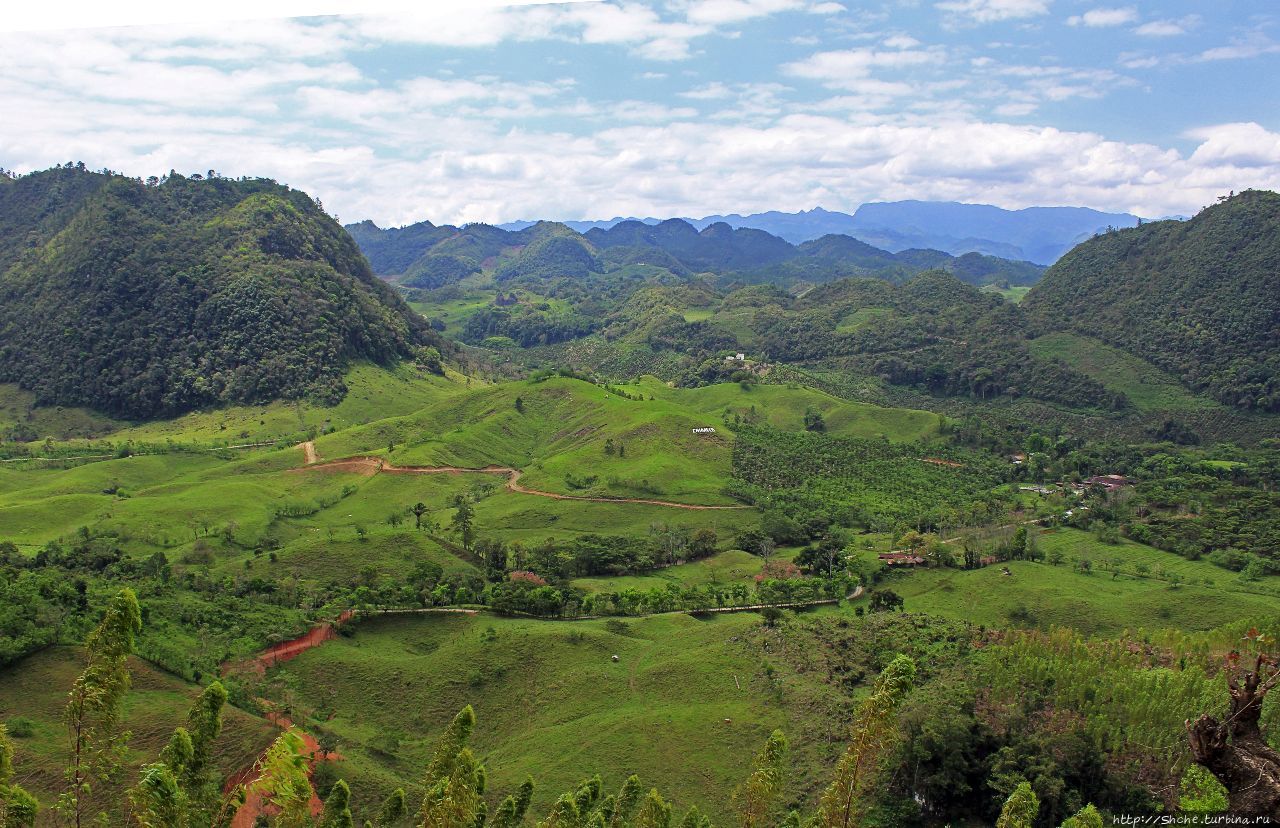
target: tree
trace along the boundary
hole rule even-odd
[[[350,790],[345,780],[339,779],[333,786],[323,805],[319,828],[353,828],[353,817],[349,806]]]
[[[426,828],[469,828],[483,813],[484,771],[466,747],[475,724],[474,710],[468,705],[457,714],[437,743],[424,773],[422,784],[426,794],[417,818],[417,824]]]
[[[708,557],[715,554],[718,542],[718,535],[714,529],[704,527],[695,531],[690,540],[688,550],[690,559],[698,559]]]
[[[459,494],[455,499],[456,510],[451,523],[452,528],[459,533],[464,549],[470,549],[474,535],[474,508],[468,496]]]
[[[189,825],[187,801],[171,768],[162,763],[155,763],[142,767],[138,782],[128,793],[134,823],[140,828],[185,828]]]
[[[407,815],[406,797],[403,788],[397,788],[384,800],[374,824],[378,828],[392,828]]]
[[[64,714],[70,737],[70,759],[66,774],[69,789],[59,797],[58,808],[70,823],[81,828],[91,808],[99,812],[108,810],[103,803],[91,803],[95,782],[110,783],[123,770],[126,735],[117,733],[123,698],[129,687],[128,657],[134,650],[135,638],[141,628],[141,613],[135,594],[127,587],[118,593],[109,605],[102,620],[85,640],[87,666],[74,683]]]
[[[889,589],[881,589],[879,590],[873,590],[870,595],[870,607],[873,612],[900,610],[904,607],[904,599],[894,591]]]
[[[1022,781],[1005,802],[995,828],[1034,828],[1035,822],[1039,809],[1039,799],[1033,791],[1029,782]]]
[[[853,723],[851,743],[836,767],[833,779],[821,798],[815,824],[821,828],[853,828],[864,824],[863,819],[870,804],[868,795],[874,790],[879,774],[881,760],[893,748],[898,738],[897,707],[914,683],[916,670],[913,660],[899,654],[886,667],[877,680],[871,693],[860,705]]]
[[[12,782],[13,770],[12,761],[13,749],[4,724],[0,724],[0,826],[16,828],[30,828],[33,824],[38,811],[38,801],[22,788]]]
[[[1207,713],[1185,724],[1193,760],[1212,772],[1227,790],[1228,810],[1232,815],[1280,818],[1280,754],[1270,746],[1259,725],[1264,699],[1280,679],[1278,661],[1259,652],[1251,669],[1245,670],[1240,667],[1240,654],[1233,651],[1228,657],[1225,673],[1229,696],[1228,711],[1221,721]],[[1266,637],[1251,629],[1250,638],[1261,643],[1268,643]]]
[[[771,818],[779,797],[785,790],[788,761],[788,744],[782,730],[775,730],[755,758],[752,773],[737,792],[741,828],[764,828],[775,823]]]
[[[1104,824],[1101,815],[1094,805],[1087,805],[1074,815],[1063,822],[1061,828],[1103,828]]]
[[[522,824],[529,807],[534,787],[533,779],[528,777],[515,794],[509,795],[501,802],[488,828],[518,828]]]
[[[506,543],[496,539],[486,538],[477,542],[474,550],[483,563],[487,579],[491,581],[500,581],[506,579],[508,558]]]
[[[522,397],[516,396],[514,403],[514,407],[517,412],[522,414],[525,410],[524,403]]]
[[[414,504],[411,510],[412,513],[415,517],[415,530],[421,530],[423,516],[428,512],[428,508],[425,503],[419,502]]]
[[[280,735],[259,760],[257,767],[257,775],[247,788],[247,793],[259,795],[271,802],[279,811],[273,828],[311,828],[310,802],[314,794],[308,774],[308,764],[305,755],[305,742],[297,729],[290,729]]]
[[[811,432],[825,432],[826,426],[822,413],[811,408],[807,408],[803,418],[805,430]]]
[[[671,818],[671,805],[665,801],[656,789],[651,789],[641,806],[632,823],[632,828],[670,828]]]

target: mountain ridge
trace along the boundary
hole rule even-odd
[[[1035,206],[1013,211],[987,204],[911,200],[892,202],[868,202],[851,214],[817,207],[792,213],[775,211],[747,214],[708,215],[701,218],[679,217],[699,230],[716,223],[763,230],[796,245],[832,234],[847,235],[894,253],[913,248],[936,249],[957,256],[970,252],[1049,265],[1076,244],[1107,228],[1136,226],[1140,218],[1129,213],[1111,213],[1083,207],[1061,206]],[[608,220],[562,221],[567,227],[584,234],[594,229],[608,230],[622,222],[637,222],[653,225],[665,220],[656,218],[616,217]],[[536,222],[524,220],[496,225],[504,230],[523,230]]]

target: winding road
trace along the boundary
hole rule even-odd
[[[478,468],[448,466],[394,466],[383,458],[363,456],[320,462],[312,440],[300,444],[307,464],[296,471],[341,471],[369,475],[380,473],[395,474],[447,474],[470,473],[501,474],[508,477],[506,488],[513,492],[559,500],[605,503],[631,503],[700,511],[744,510],[754,508],[747,505],[705,505],[681,503],[655,499],[570,495],[528,488],[519,483],[523,471],[514,468],[494,465]]]

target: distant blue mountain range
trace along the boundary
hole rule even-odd
[[[919,201],[862,204],[853,215],[819,208],[795,213],[772,211],[744,216],[736,214],[683,219],[699,230],[721,221],[733,227],[761,229],[796,245],[831,234],[844,234],[893,253],[911,249],[937,249],[957,256],[971,252],[1050,265],[1070,248],[1109,227],[1131,227],[1139,224],[1139,217],[1125,213],[1108,213],[1080,207],[1034,207],[1013,211],[989,205]],[[561,222],[581,234],[593,229],[608,229],[624,221],[638,221],[655,226],[663,219],[619,217],[604,221],[567,221]],[[498,225],[505,230],[520,230],[535,224],[531,221],[519,221]]]

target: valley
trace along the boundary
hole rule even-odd
[[[292,319],[289,337],[245,329],[230,363],[196,363],[147,328],[120,327],[108,351],[168,365],[136,400],[49,357],[67,344],[47,333],[8,337],[0,401],[0,711],[17,784],[40,805],[37,826],[65,819],[66,700],[86,662],[133,675],[119,690],[112,780],[76,801],[113,819],[139,813],[149,783],[170,773],[199,825],[321,818],[337,796],[356,819],[391,827],[409,820],[378,815],[401,794],[414,812],[439,792],[427,769],[447,749],[455,769],[483,763],[488,808],[518,794],[535,819],[564,807],[564,791],[621,790],[630,778],[721,826],[741,819],[743,782],[777,729],[790,740],[787,782],[768,806],[777,823],[815,809],[897,671],[914,670],[914,690],[902,692],[864,807],[884,824],[992,824],[1022,781],[1033,784],[1053,826],[1092,804],[1108,813],[1178,813],[1198,790],[1227,794],[1195,765],[1182,722],[1222,707],[1223,656],[1242,646],[1268,647],[1280,606],[1280,452],[1265,318],[1242,310],[1229,336],[1188,338],[1176,361],[1077,315],[1059,318],[1064,283],[1125,242],[1191,244],[1223,222],[1253,221],[1246,270],[1273,248],[1274,194],[1241,194],[1176,228],[1146,225],[1089,239],[1042,274],[1024,263],[876,249],[836,235],[795,245],[761,231],[627,222],[578,234],[563,225],[355,228],[350,239],[302,194],[258,181],[175,180],[154,193],[108,177],[86,189],[89,206],[141,210],[144,225],[193,198],[202,221],[189,226],[235,247],[225,282],[206,261],[199,296],[249,296],[231,283],[269,263],[314,314]],[[2,273],[7,298],[47,311],[73,284],[62,256],[101,244],[101,228],[68,222]],[[197,731],[212,705],[224,724],[187,779],[166,740],[183,723]],[[1233,372],[1200,371],[1195,354],[1233,353]],[[134,271],[96,263],[93,277],[107,287]],[[4,185],[38,203],[40,175]],[[469,714],[469,753],[454,743]],[[1204,293],[1224,296],[1234,288],[1204,281]],[[187,243],[198,264],[208,240]],[[101,654],[113,634],[124,654]],[[354,302],[356,316],[325,316]]]

